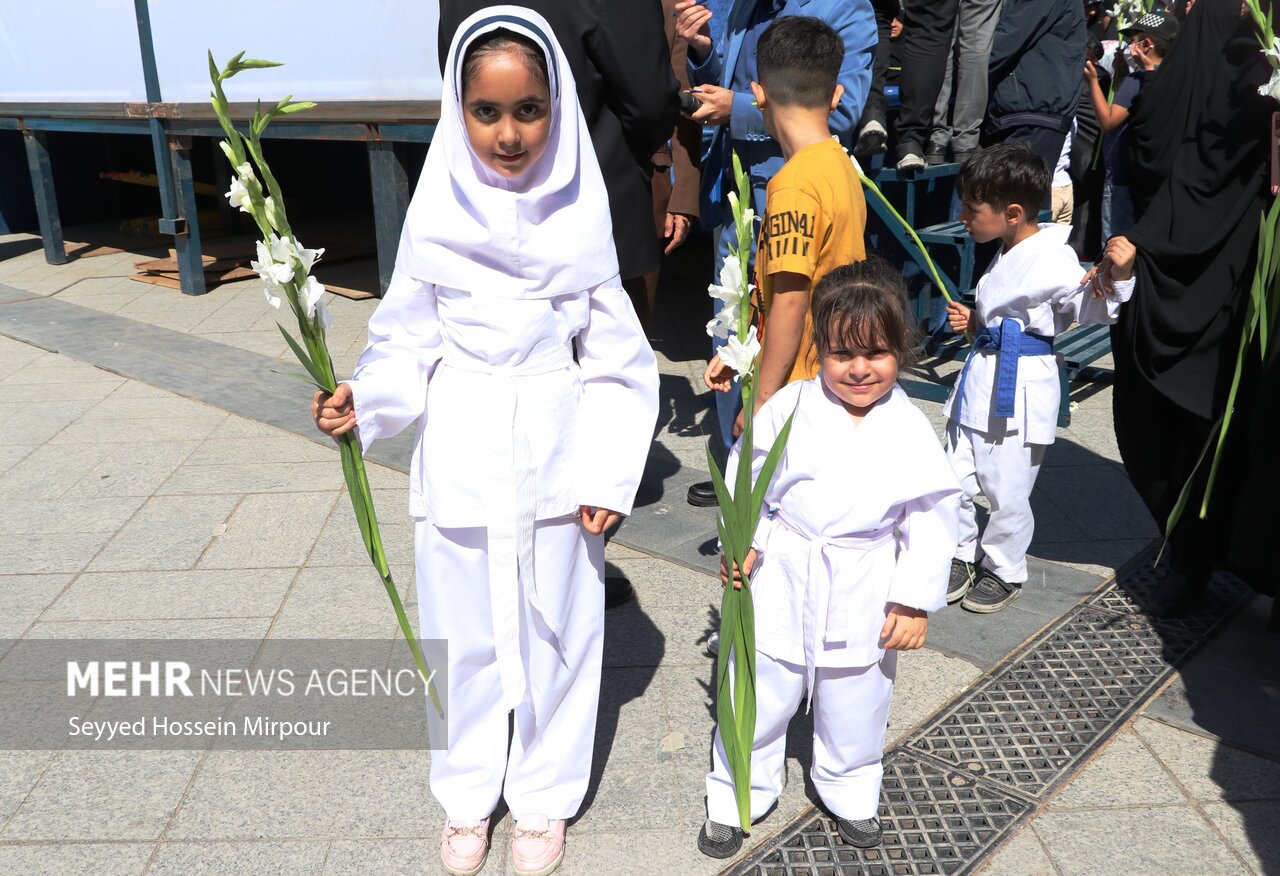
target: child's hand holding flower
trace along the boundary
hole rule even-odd
[[[357,426],[354,408],[354,399],[349,383],[338,383],[333,394],[318,391],[314,394],[311,407],[313,418],[319,431],[331,437],[337,438]]]

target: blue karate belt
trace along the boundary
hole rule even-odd
[[[956,422],[960,423],[965,384],[973,357],[976,353],[995,351],[998,357],[995,393],[995,416],[1008,419],[1014,416],[1019,357],[1048,355],[1053,353],[1053,338],[1026,332],[1018,321],[1013,319],[1001,319],[996,325],[983,328],[975,337],[971,349],[960,374],[952,417]]]

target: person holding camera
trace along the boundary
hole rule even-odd
[[[1084,69],[1085,79],[1103,135],[1104,182],[1102,208],[1102,235],[1104,240],[1129,228],[1135,221],[1132,197],[1129,192],[1125,162],[1128,140],[1127,122],[1132,104],[1149,76],[1155,71],[1166,56],[1177,33],[1178,22],[1167,13],[1154,12],[1143,15],[1131,26],[1121,31],[1126,41],[1122,56],[1129,72],[1116,86],[1113,100],[1109,103],[1099,81],[1099,73],[1093,61],[1087,59]]]

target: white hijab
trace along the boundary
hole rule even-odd
[[[477,294],[520,299],[538,299],[591,289],[616,276],[619,270],[605,185],[578,99],[574,77],[547,21],[526,7],[491,6],[468,17],[455,33],[446,63],[439,123],[406,217],[397,258],[398,267],[420,280]],[[548,144],[542,156],[520,176],[505,179],[476,157],[466,134],[462,102],[462,63],[468,47],[478,38],[500,28],[523,34],[541,48],[547,60],[551,98],[551,118]]]

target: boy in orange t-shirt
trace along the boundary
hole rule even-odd
[[[757,377],[756,410],[787,383],[817,375],[819,362],[812,342],[810,290],[833,268],[865,258],[866,204],[859,180],[845,149],[830,135],[827,120],[844,91],[837,81],[844,45],[832,28],[816,18],[792,16],[777,19],[760,38],[757,50],[759,80],[750,84],[768,132],[780,145],[786,162],[767,186],[766,211],[760,231],[756,268],[760,297],[754,303],[758,313],[763,306],[760,361]],[[735,373],[716,355],[707,366],[703,379],[708,387],[727,393]],[[734,428],[735,437],[740,434],[743,420],[740,412]]]

